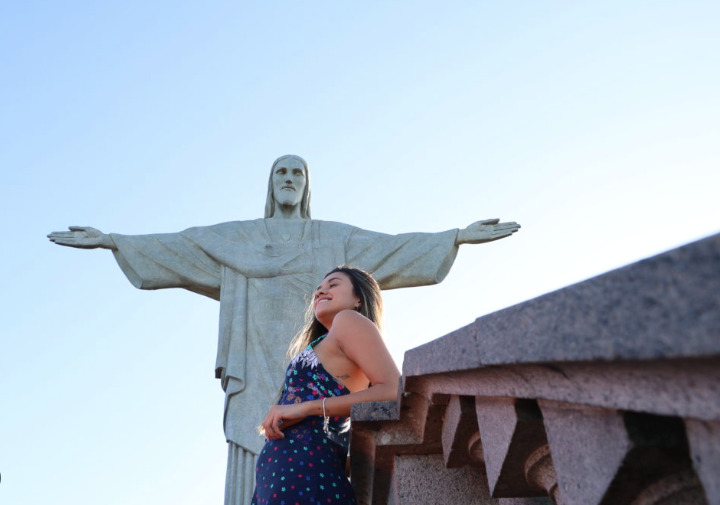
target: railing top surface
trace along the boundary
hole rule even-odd
[[[406,352],[402,374],[409,376],[467,370],[493,365],[560,362],[650,360],[720,356],[720,234],[716,234],[525,302],[479,318],[474,322],[445,336]]]

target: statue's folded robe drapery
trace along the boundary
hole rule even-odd
[[[191,228],[178,233],[131,236],[111,234],[117,248],[114,254],[119,265],[132,284],[142,289],[184,288],[220,301],[219,337],[216,372],[226,393],[224,424],[227,440],[257,454],[264,443],[256,429],[278,392],[287,361],[285,354],[290,340],[302,325],[305,310],[312,294],[324,275],[335,266],[346,264],[361,268],[371,273],[383,289],[425,285],[440,282],[447,274],[457,254],[456,230],[437,233],[414,233],[391,235],[367,231],[341,223],[304,219],[258,219]]]

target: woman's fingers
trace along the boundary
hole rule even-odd
[[[282,417],[274,407],[268,414],[262,424],[267,438],[272,439],[284,438],[284,434],[280,427],[282,423]]]

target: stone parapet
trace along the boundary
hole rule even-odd
[[[570,505],[720,505],[720,235],[715,235],[480,318],[473,323],[406,353],[398,401],[353,406],[352,479],[360,504],[387,505],[431,504]]]

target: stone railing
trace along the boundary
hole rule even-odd
[[[544,504],[575,505],[720,505],[720,235],[716,235],[483,317],[463,328],[406,353],[398,402],[359,404],[353,408],[351,472],[360,505],[481,504],[518,505]]]

